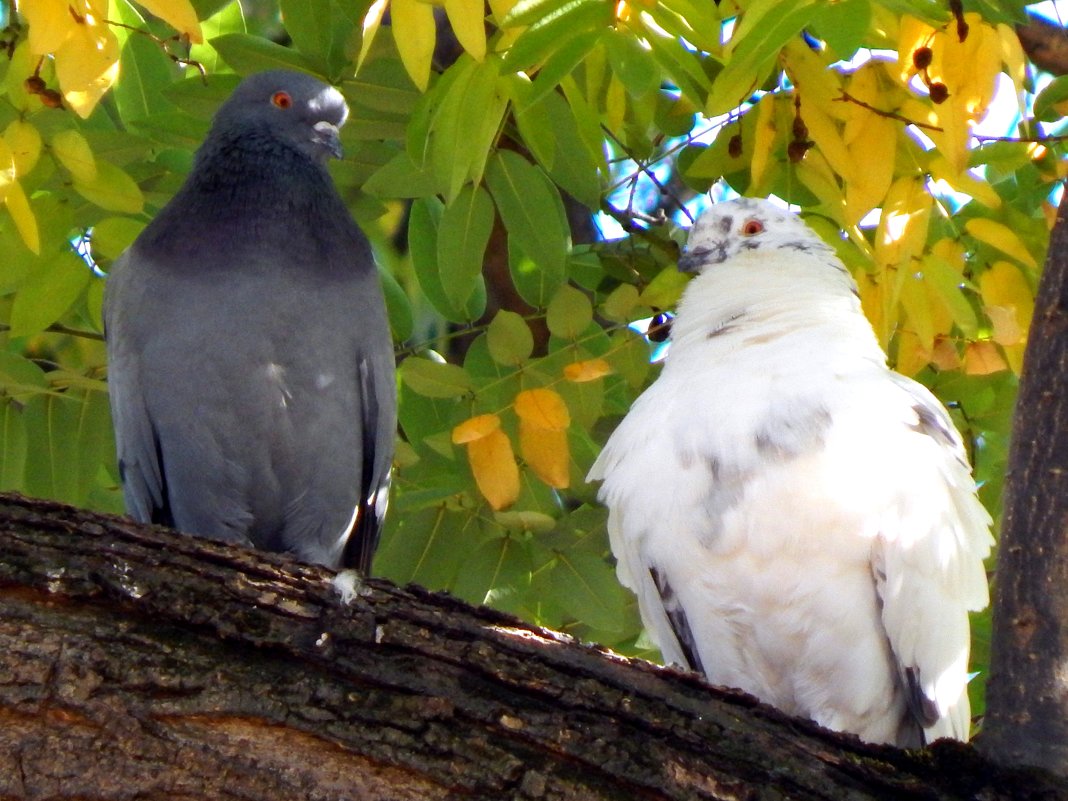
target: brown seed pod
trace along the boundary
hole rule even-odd
[[[789,143],[787,150],[787,154],[790,162],[795,164],[800,162],[804,157],[807,151],[813,143],[809,141],[799,140],[794,140]]]
[[[43,93],[46,88],[46,84],[44,80],[37,75],[32,75],[24,80],[24,87],[27,93],[38,95]]]
[[[914,67],[918,70],[924,70],[932,63],[933,55],[931,48],[925,46],[916,49],[912,55]]]
[[[948,89],[944,83],[938,82],[934,82],[929,85],[929,95],[932,102],[936,104],[942,104],[949,96]]]
[[[806,124],[800,115],[796,115],[793,120],[792,129],[793,139],[800,141],[807,140],[808,136],[808,129]]]
[[[732,158],[737,158],[742,155],[743,147],[743,142],[740,134],[735,134],[730,139],[728,143],[728,155]]]
[[[62,95],[58,91],[51,89],[45,89],[38,94],[44,106],[51,108],[64,108]]]

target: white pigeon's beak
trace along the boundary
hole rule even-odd
[[[319,121],[312,127],[315,132],[313,138],[313,142],[324,151],[335,158],[340,159],[343,157],[343,153],[338,126],[326,121]]]
[[[727,256],[726,242],[715,242],[713,247],[702,246],[691,249],[684,253],[678,260],[678,271],[686,273],[700,273],[705,266],[720,263],[726,260]]]

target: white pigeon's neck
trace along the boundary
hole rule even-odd
[[[743,254],[722,265],[712,265],[690,283],[682,296],[672,328],[672,341],[668,362],[684,360],[686,352],[692,350],[698,359],[727,355],[743,347],[760,346],[771,348],[797,349],[798,362],[835,358],[833,351],[844,350],[885,364],[885,355],[861,309],[852,278],[822,257],[795,253],[770,258],[765,254]],[[804,261],[819,258],[817,266]]]

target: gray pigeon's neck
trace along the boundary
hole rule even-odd
[[[250,131],[238,136],[213,136],[198,152],[194,168],[174,198],[150,224],[142,237],[161,254],[182,252],[194,243],[210,242],[220,252],[239,251],[253,241],[265,245],[280,243],[315,247],[338,236],[344,241],[352,236],[353,223],[325,168],[283,142]]]
[[[206,143],[198,154],[194,169],[182,190],[186,195],[185,201],[211,207],[214,212],[225,217],[251,215],[259,219],[274,214],[290,217],[295,210],[315,209],[323,203],[325,197],[335,196],[335,189],[325,168],[294,148],[276,139],[253,131],[231,136],[224,135]]]

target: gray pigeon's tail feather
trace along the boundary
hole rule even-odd
[[[380,465],[384,444],[378,440],[388,434],[392,438],[392,432],[383,432],[380,428],[380,411],[376,396],[371,387],[367,364],[363,362],[360,366],[360,373],[363,402],[361,480],[359,504],[353,529],[346,543],[342,559],[342,568],[355,569],[363,575],[370,575],[373,557],[380,538],[384,515],[384,504],[381,499],[388,491],[389,481],[388,464],[383,477]]]

